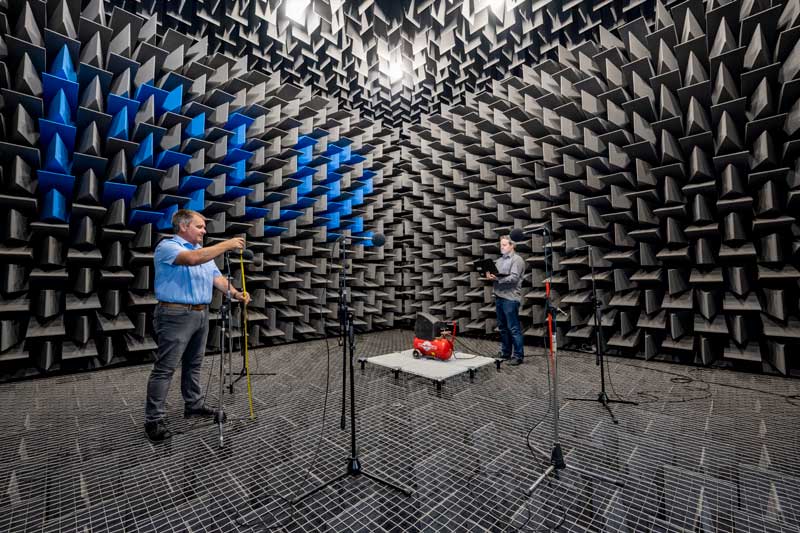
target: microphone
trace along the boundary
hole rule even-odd
[[[363,241],[371,240],[373,246],[380,247],[384,245],[386,240],[384,234],[378,233],[374,233],[371,237],[361,236],[348,236],[342,235],[335,240]]]
[[[253,264],[257,267],[261,266],[262,262],[261,258],[256,256],[251,250],[247,249],[241,250],[241,255],[243,259],[249,260],[253,261]]]
[[[547,234],[548,230],[545,225],[540,227],[525,231],[517,228],[513,229],[510,233],[510,238],[515,242],[519,242],[525,240],[525,237],[530,235]]]

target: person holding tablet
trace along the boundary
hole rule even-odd
[[[503,359],[510,359],[508,364],[515,366],[522,364],[524,359],[524,340],[520,324],[519,311],[522,300],[522,283],[526,265],[524,259],[515,253],[515,244],[509,235],[503,235],[500,239],[500,245],[501,257],[497,259],[495,263],[498,274],[486,271],[485,278],[493,281],[493,293],[495,297],[496,305],[497,324],[500,335],[501,347],[499,356]]]

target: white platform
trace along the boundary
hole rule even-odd
[[[434,380],[435,382],[440,383],[448,378],[467,372],[473,377],[475,370],[484,366],[495,363],[496,359],[459,352],[455,352],[454,357],[446,361],[423,358],[415,359],[412,354],[413,350],[409,349],[404,351],[386,354],[363,359],[361,361],[387,368],[396,372],[401,372]]]

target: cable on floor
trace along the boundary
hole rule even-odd
[[[800,403],[794,403],[800,400],[800,394],[787,395],[757,388],[714,381],[710,381],[704,378],[696,378],[675,372],[628,362],[616,360],[614,364],[620,366],[624,366],[641,370],[651,371],[672,376],[678,380],[672,383],[686,384],[696,382],[709,386],[712,385],[758,393],[782,399],[791,406],[800,407]],[[673,401],[662,399],[653,393],[661,391],[634,391],[634,394],[643,394],[650,397],[654,400],[639,403],[656,403],[656,399],[665,403],[681,403],[705,399],[713,397],[713,392],[708,388],[694,388],[701,392],[709,392],[705,395],[693,398],[685,398]],[[710,369],[698,367],[687,368],[687,372],[694,373],[705,372]],[[626,399],[630,396],[623,396],[616,393],[610,380],[610,372],[608,372],[609,382],[615,396],[620,399]],[[570,351],[595,355],[593,351],[571,348]],[[607,370],[610,365],[606,365]]]
[[[325,424],[327,416],[327,410],[330,388],[330,361],[331,357],[330,346],[327,333],[323,339],[325,343],[326,351],[326,383],[323,404],[323,411],[321,419],[321,427],[320,432],[312,459],[305,473],[300,486],[304,486],[307,481],[310,474],[316,464],[318,458],[325,432]],[[295,519],[296,508],[294,502],[280,495],[269,493],[266,497],[280,500],[291,506],[291,512],[286,520],[276,524],[267,524],[265,520],[259,516],[256,516],[256,520],[245,522],[241,520],[241,513],[234,519],[235,523],[241,527],[252,528],[260,525],[260,531],[272,531],[278,529],[284,528]],[[318,311],[323,322],[323,332],[324,330],[324,315],[322,312],[322,303],[320,298]],[[333,245],[331,248],[331,262],[333,254]]]
[[[465,350],[473,354],[472,356],[468,357],[456,357],[455,350],[452,357],[455,359],[464,360],[473,359],[479,356],[483,357],[487,357],[491,358],[491,356],[487,356],[481,353],[477,350],[474,350],[472,346],[468,345],[461,337],[457,337],[454,339],[456,345],[460,345],[464,346]]]
[[[566,520],[567,513],[567,509],[560,505],[556,506],[563,511],[561,519],[552,529],[548,528],[526,529],[526,527],[533,517],[531,510],[531,498],[526,496],[524,505],[527,512],[527,516],[524,522],[518,527],[513,527],[510,522],[502,530],[503,533],[541,533],[556,532]],[[467,480],[468,492],[475,500],[474,494],[473,481],[479,477],[488,477],[496,475],[501,471],[481,471],[480,466],[470,474]],[[505,518],[500,518],[495,514],[489,511],[489,515],[495,519],[499,526],[505,521]]]

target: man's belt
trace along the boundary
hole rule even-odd
[[[164,307],[179,308],[196,311],[205,311],[209,304],[189,304],[169,302],[165,302],[159,301],[157,305]]]

